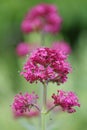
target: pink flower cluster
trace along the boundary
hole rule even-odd
[[[62,51],[58,51],[57,53],[57,51],[50,48],[39,48],[35,50],[28,59],[26,63],[23,68],[23,72],[22,70],[21,75],[23,75],[25,79],[31,83],[35,82],[34,81],[38,82],[37,81],[43,82],[41,83],[48,82],[55,82],[59,85],[60,83],[64,83],[67,79],[67,75],[71,70],[71,68],[68,62],[67,61],[67,57]]]
[[[58,90],[58,91],[57,95],[53,94],[52,97],[54,100],[55,107],[56,106],[61,106],[63,110],[63,111],[67,111],[68,113],[72,113],[77,111],[72,107],[76,106],[80,107],[80,105],[78,101],[78,99],[74,92],[66,92],[62,90]]]
[[[23,32],[24,33],[29,33],[34,31],[43,30],[45,32],[55,33],[60,31],[62,20],[58,13],[57,14],[57,10],[56,6],[47,4],[40,4],[36,6],[31,9],[26,15],[23,21],[22,20],[21,29]]]
[[[61,50],[62,51],[66,54],[70,54],[71,52],[71,48],[69,44],[64,41],[58,41],[60,42],[55,42],[52,44],[52,48],[57,50],[57,51]]]
[[[30,50],[30,47],[28,43],[21,42],[23,43],[19,43],[16,48],[16,54],[19,56],[24,56],[28,54]]]
[[[23,96],[22,93],[16,95],[14,99],[14,101],[12,105],[12,109],[14,113],[15,111],[15,115],[20,116],[23,114],[23,115],[28,112],[30,111],[33,106],[33,105],[37,103],[38,96],[36,95],[35,94],[34,92],[30,94],[29,93],[25,93]]]

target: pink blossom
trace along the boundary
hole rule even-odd
[[[60,31],[62,20],[57,11],[57,9],[55,5],[44,4],[40,4],[34,7],[30,10],[29,10],[24,19],[22,22],[21,26],[21,30],[25,33],[29,33],[35,31],[42,30],[46,32],[55,33]]]
[[[19,43],[16,48],[16,52],[18,56],[24,56],[28,54],[30,50],[30,48],[29,44],[25,43],[21,42],[23,43]]]
[[[67,56],[60,51],[58,53],[57,51],[50,48],[39,48],[37,49],[31,54],[23,68],[23,72],[22,70],[21,75],[23,75],[25,79],[31,83],[39,81],[43,83],[44,81],[49,82],[56,82],[57,84],[64,83],[67,79],[67,75],[71,70],[71,68],[68,62],[67,61]]]
[[[57,9],[55,5],[51,4],[47,4],[43,3],[44,4],[40,4],[34,7],[28,12],[26,16],[28,16],[28,18],[33,18],[39,16],[44,16],[45,18],[46,14],[55,13],[57,13]]]
[[[40,20],[38,19],[34,19],[32,20],[24,20],[21,25],[21,29],[23,32],[24,33],[29,33],[33,31],[37,31],[41,29],[42,25]]]
[[[71,48],[69,44],[64,41],[58,41],[60,42],[55,42],[52,44],[52,48],[57,50],[57,51],[61,50],[62,51],[66,54],[70,54],[71,52]]]
[[[27,93],[26,92],[23,96],[22,93],[18,94],[14,97],[14,101],[12,105],[12,110],[16,112],[16,115],[21,115],[31,111],[31,109],[34,105],[35,104],[37,103],[38,96],[34,94],[36,93],[32,92],[31,94]]]
[[[76,112],[76,111],[73,107],[77,106],[80,107],[80,105],[78,101],[78,97],[76,96],[74,92],[66,92],[62,90],[58,90],[57,96],[56,94],[51,95],[53,96],[51,97],[55,100],[54,101],[55,106],[61,106],[63,111],[68,111],[66,112],[71,113]]]
[[[28,33],[32,32],[33,28],[32,27],[31,21],[27,20],[24,20],[21,25],[21,29],[24,33]]]

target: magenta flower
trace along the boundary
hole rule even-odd
[[[23,21],[22,20],[21,29],[24,33],[29,33],[35,31],[42,30],[46,32],[55,33],[60,31],[62,20],[58,13],[57,14],[57,10],[56,6],[47,4],[40,4],[36,6],[31,9],[26,15]]]
[[[57,84],[64,83],[67,79],[67,75],[71,70],[71,68],[68,62],[67,61],[67,56],[60,51],[57,52],[57,51],[50,48],[39,48],[31,54],[23,68],[23,72],[22,70],[21,75],[23,75],[25,79],[31,83],[35,82],[34,81],[38,82],[37,81],[43,82],[41,83],[48,82],[56,82]]]
[[[60,42],[55,42],[52,44],[52,48],[58,50],[56,51],[60,51],[60,50],[64,52],[66,54],[70,54],[71,52],[71,48],[69,44],[64,41],[58,41]]]
[[[19,43],[16,48],[16,54],[19,56],[24,56],[28,54],[30,50],[30,48],[29,44],[25,43],[21,42],[23,43]]]
[[[53,94],[52,97],[54,100],[55,107],[56,106],[61,106],[63,111],[68,111],[66,112],[71,113],[76,112],[76,111],[73,107],[77,106],[80,107],[80,105],[78,101],[78,97],[76,96],[74,92],[66,92],[62,90],[58,90],[58,91],[57,95]]]
[[[32,21],[30,20],[24,19],[24,20],[21,25],[21,29],[23,32],[24,33],[30,33],[31,32],[40,30],[42,25],[41,26],[41,21],[38,19],[33,19]]]
[[[14,101],[12,105],[12,110],[16,112],[16,115],[20,115],[30,111],[31,109],[34,105],[35,104],[37,103],[38,96],[36,95],[35,94],[34,92],[30,94],[29,93],[25,93],[23,96],[22,93],[16,95],[14,99]]]

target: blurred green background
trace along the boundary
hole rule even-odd
[[[56,40],[63,38],[64,39],[71,45],[72,49],[72,53],[69,59],[72,65],[73,69],[73,71],[69,76],[68,82],[63,85],[59,87],[67,90],[72,90],[76,92],[79,97],[81,105],[80,109],[76,108],[78,109],[76,113],[74,114],[65,114],[65,113],[58,115],[56,119],[57,123],[57,128],[56,126],[54,130],[83,130],[87,130],[87,106],[86,102],[87,96],[87,0],[43,0],[45,1],[37,0],[14,0],[16,1],[10,0],[0,0],[0,130],[24,130],[26,129],[22,127],[18,121],[13,119],[10,106],[13,100],[14,95],[19,92],[21,91],[23,92],[30,91],[34,90],[38,92],[40,88],[36,87],[35,84],[30,85],[29,83],[25,83],[27,82],[20,76],[19,72],[20,72],[25,61],[25,59],[19,58],[15,53],[15,48],[16,46],[19,42],[24,40],[24,37],[20,30],[20,24],[25,14],[28,10],[28,9],[37,4],[44,2],[51,4],[52,3],[56,5],[63,19],[63,25],[60,34],[55,37]],[[58,87],[51,84],[51,89],[49,86],[49,94],[58,88]],[[48,35],[47,42],[48,40],[47,44],[51,40]],[[52,123],[55,122],[53,117]],[[38,36],[34,38],[38,39]]]

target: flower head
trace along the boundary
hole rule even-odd
[[[73,107],[77,106],[80,107],[80,105],[78,101],[78,97],[76,96],[74,92],[66,92],[62,90],[58,90],[58,91],[57,95],[53,94],[52,97],[54,100],[55,107],[56,106],[61,106],[63,110],[64,111],[68,111],[66,112],[71,113],[76,112],[76,111]]]
[[[57,51],[50,48],[39,48],[35,50],[28,59],[26,63],[23,68],[23,72],[22,70],[21,75],[23,75],[25,79],[31,83],[33,83],[35,81],[39,81],[43,83],[44,81],[49,82],[56,82],[57,84],[64,83],[67,79],[67,75],[71,70],[71,68],[68,62],[67,61],[67,56],[60,51],[58,53]]]
[[[16,115],[20,115],[30,111],[31,109],[34,105],[35,104],[37,103],[38,96],[36,95],[35,94],[34,92],[30,94],[29,93],[25,93],[23,96],[22,93],[16,95],[14,99],[14,101],[12,105],[12,110],[16,112]]]
[[[30,48],[29,44],[25,43],[21,42],[23,43],[19,43],[16,48],[16,52],[18,56],[24,56],[28,54],[30,50]]]
[[[69,44],[64,41],[59,41],[61,42],[55,42],[52,44],[52,48],[58,50],[56,51],[60,51],[60,50],[64,52],[66,54],[70,54],[71,52],[71,48]]]
[[[42,30],[46,32],[55,33],[60,31],[62,20],[58,13],[57,14],[57,10],[56,6],[47,4],[40,4],[34,7],[30,10],[29,11],[26,15],[23,21],[22,20],[21,29],[24,33],[29,33],[35,31]]]

